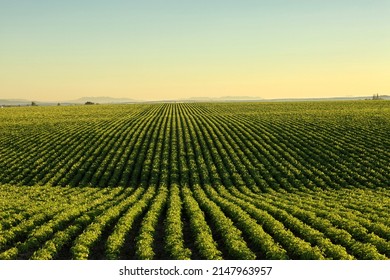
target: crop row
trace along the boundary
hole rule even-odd
[[[390,259],[390,192],[390,170],[388,146],[390,137],[389,121],[390,109],[379,103],[345,103],[345,108],[332,103],[312,104],[220,104],[161,104],[50,108],[12,108],[14,115],[8,116],[1,112],[0,163],[0,259]]]

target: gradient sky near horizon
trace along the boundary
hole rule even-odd
[[[148,0],[142,1],[104,0],[0,0],[0,99],[15,98],[44,101],[68,100],[86,96],[106,96],[153,100],[194,97],[251,96],[266,98],[293,98],[373,95],[373,93],[390,94],[390,0],[340,0],[336,1],[302,0],[196,0]]]

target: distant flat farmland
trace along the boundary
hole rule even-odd
[[[365,101],[254,103],[188,103],[0,108],[0,259],[390,259],[390,101]]]

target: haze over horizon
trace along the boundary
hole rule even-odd
[[[251,96],[265,98],[306,98],[360,96],[369,96],[374,93],[388,94],[390,90],[388,79],[390,75],[390,1],[380,0],[346,0],[334,1],[306,0],[296,1],[278,0],[274,1],[242,0],[189,1],[185,0],[150,1],[91,1],[28,0],[0,1],[0,99],[14,99],[19,98],[42,101],[71,100],[86,96],[104,96],[148,100],[176,99],[196,97]]]

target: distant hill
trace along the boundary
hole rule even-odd
[[[90,102],[102,104],[111,104],[128,103],[132,103],[141,102],[135,99],[123,98],[101,97],[83,97],[78,99],[66,101],[47,102],[43,102],[34,100],[20,99],[0,99],[0,106],[30,106],[33,100],[38,106],[48,106],[57,105],[59,102],[61,105],[80,104],[84,104],[89,101]]]
[[[32,102],[39,106],[50,106],[57,105],[57,103],[55,102],[45,102],[33,100],[19,99],[0,99],[0,106],[31,106]]]
[[[372,100],[374,96],[357,96],[355,97],[334,97],[314,98],[296,98],[270,99],[262,100],[265,101],[280,102],[299,101],[338,101],[367,100]],[[379,95],[379,99],[382,100],[390,100],[390,96],[388,95]]]
[[[1,105],[8,106],[16,106],[21,105],[25,106],[27,105],[31,105],[31,101],[23,99],[0,99],[0,107]]]
[[[179,101],[186,101],[205,102],[217,102],[236,101],[263,101],[264,99],[260,97],[246,96],[223,96],[221,97],[191,97],[186,99],[182,99]]]
[[[33,100],[38,106],[50,106],[57,105],[59,102],[61,105],[84,104],[87,102],[102,104],[109,104],[142,103],[146,102],[147,103],[176,102],[257,102],[277,102],[300,101],[309,101],[354,100],[369,100],[373,99],[373,96],[347,97],[336,97],[314,98],[287,98],[265,99],[260,97],[246,96],[225,96],[221,97],[194,97],[178,99],[148,101],[144,101],[135,99],[125,98],[101,97],[83,97],[75,100],[50,102],[43,102],[34,100],[20,99],[0,99],[0,106],[29,106]],[[379,95],[379,100],[390,100],[390,95]]]
[[[232,100],[232,101],[235,100],[242,100],[246,101],[247,99],[247,101],[254,100],[262,100],[264,99],[260,97],[246,96],[224,96],[217,99],[222,100],[229,100],[227,101]]]
[[[90,102],[104,104],[110,103],[108,104],[129,103],[141,102],[138,100],[126,98],[122,98],[102,97],[83,97],[81,98],[69,101],[64,102],[66,103],[70,103],[83,104],[89,101]]]

